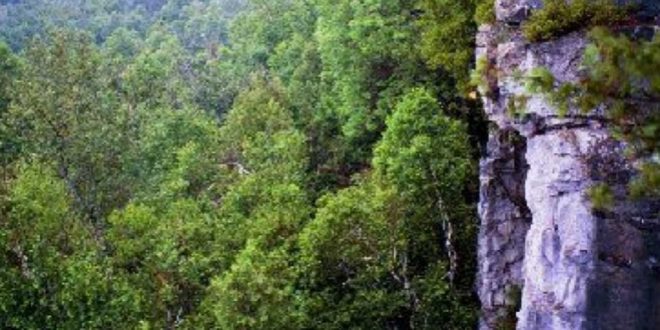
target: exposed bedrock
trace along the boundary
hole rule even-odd
[[[545,67],[560,81],[575,81],[587,41],[584,32],[574,32],[548,42],[530,43],[521,35],[520,26],[532,9],[543,7],[542,0],[497,0],[496,5],[497,23],[480,27],[477,39],[477,57],[485,57],[495,69],[496,77],[489,77],[491,94],[484,98],[484,108],[492,126],[485,156],[481,162],[481,185],[478,290],[482,305],[481,329],[515,328],[522,329],[660,329],[660,237],[659,204],[652,201],[631,202],[624,197],[626,185],[635,172],[634,166],[624,156],[624,146],[611,138],[608,123],[597,109],[587,115],[573,110],[563,117],[540,95],[534,95],[524,104],[524,115],[514,118],[507,109],[511,99],[524,92],[524,86],[518,77],[536,67]],[[594,184],[604,182],[611,186],[617,196],[615,206],[608,212],[594,211],[587,193]],[[653,9],[657,1],[643,1],[648,8],[646,15],[657,15],[660,9]]]

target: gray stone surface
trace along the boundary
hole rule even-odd
[[[660,206],[657,201],[632,202],[624,198],[626,185],[634,172],[634,165],[624,158],[623,146],[610,138],[609,127],[599,108],[586,115],[575,110],[563,117],[540,95],[531,95],[525,106],[523,117],[512,117],[507,109],[510,100],[527,93],[521,81],[517,78],[535,67],[544,66],[560,81],[573,81],[577,79],[582,54],[587,42],[584,32],[575,32],[544,43],[530,44],[523,38],[518,26],[529,16],[529,10],[543,5],[540,0],[497,0],[495,8],[498,22],[480,27],[476,42],[476,57],[485,56],[497,69],[497,76],[488,78],[494,93],[483,99],[485,113],[493,124],[485,156],[481,162],[481,185],[480,216],[478,293],[482,303],[481,329],[496,329],[514,306],[520,306],[517,315],[517,329],[660,329]],[[593,209],[586,193],[597,182],[607,182],[616,192],[616,204],[609,212],[598,212]],[[517,287],[522,287],[522,301],[516,302],[510,292]],[[650,12],[657,14],[655,3],[646,2]]]
[[[519,23],[526,19],[532,9],[539,9],[542,5],[542,0],[495,0],[495,11],[497,20],[508,23]]]
[[[522,264],[525,247],[525,237],[531,221],[531,214],[525,202],[525,188],[524,184],[528,166],[525,159],[526,146],[524,140],[514,130],[506,131],[494,130],[489,137],[488,154],[481,162],[481,194],[479,210],[481,220],[479,246],[478,252],[481,270],[478,277],[479,294],[485,314],[480,327],[484,329],[494,328],[498,320],[506,315],[509,309],[514,308],[516,302],[512,301],[511,292],[521,287],[523,283]]]
[[[586,315],[587,284],[593,272],[594,264],[594,254],[595,224],[590,205],[584,193],[590,184],[587,172],[581,159],[587,151],[589,144],[604,136],[603,132],[586,129],[555,131],[530,138],[528,144],[527,159],[530,165],[526,183],[526,201],[532,213],[533,220],[526,239],[524,269],[524,286],[521,311],[519,315],[519,327],[526,329],[579,329],[584,327]]]

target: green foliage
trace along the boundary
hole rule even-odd
[[[143,105],[148,108],[156,107],[182,108],[191,103],[192,92],[184,79],[182,70],[184,51],[178,39],[174,36],[164,31],[159,27],[155,27],[149,34],[145,41],[146,45],[134,60],[124,73],[123,82],[124,92],[129,103],[135,106]]]
[[[394,185],[403,196],[412,200],[423,198],[441,199],[445,205],[453,205],[460,197],[466,181],[473,169],[470,157],[470,151],[465,125],[443,114],[435,99],[426,90],[416,89],[404,96],[398,104],[394,113],[387,121],[388,128],[375,152],[374,167],[377,172]],[[430,200],[428,205],[433,205],[434,201]]]
[[[313,327],[328,328],[359,327],[363,328],[386,327],[429,327],[435,324],[445,324],[449,328],[463,328],[475,319],[472,308],[447,281],[448,261],[441,246],[431,243],[443,240],[442,218],[450,213],[452,221],[472,221],[467,215],[461,195],[471,168],[470,153],[464,126],[442,114],[436,102],[426,90],[417,89],[404,96],[387,122],[388,128],[376,150],[373,162],[375,173],[359,180],[357,185],[323,197],[315,218],[305,229],[300,238],[302,267],[307,288],[305,308],[309,314],[318,316],[311,323]],[[469,235],[469,224],[461,234]],[[435,304],[443,305],[443,309],[434,309]],[[439,142],[431,145],[430,140]]]
[[[19,68],[19,58],[15,56],[5,43],[0,42],[0,150],[1,154],[0,163],[0,167],[4,167],[13,161],[19,148],[19,144],[10,126],[4,119],[7,115],[7,112],[12,99],[11,94],[11,87],[18,76]]]
[[[204,289],[210,280],[210,270],[216,263],[217,255],[208,244],[214,240],[215,231],[213,223],[215,219],[204,213],[196,201],[183,199],[172,203],[163,212],[144,205],[129,205],[121,212],[114,213],[109,220],[109,229],[107,235],[107,241],[112,252],[110,262],[130,287],[141,294],[139,311],[149,318],[152,327],[164,327],[180,321],[174,319],[175,314],[180,318],[191,312],[198,304]]]
[[[4,121],[13,128],[24,153],[54,161],[59,175],[67,182],[68,190],[73,196],[78,210],[95,221],[126,199],[120,168],[121,146],[131,145],[126,136],[121,134],[121,118],[114,113],[117,101],[107,89],[99,68],[100,59],[97,51],[86,34],[59,31],[50,35],[48,39],[35,41],[26,52],[21,76],[14,85],[14,100]]]
[[[135,293],[127,289],[121,280],[112,278],[112,272],[102,263],[97,263],[98,258],[95,252],[97,245],[93,230],[82,221],[70,207],[71,199],[62,180],[57,177],[49,164],[23,164],[19,166],[17,178],[11,183],[8,211],[0,222],[0,239],[3,251],[0,258],[0,287],[3,293],[0,297],[0,308],[3,316],[0,320],[2,328],[68,328],[82,326],[93,329],[99,329],[111,326],[128,327],[135,314]]]
[[[338,328],[353,327],[364,328],[385,327],[388,322],[396,322],[397,312],[409,304],[402,283],[397,283],[394,277],[407,276],[401,268],[401,255],[405,259],[404,243],[401,230],[402,220],[397,215],[398,206],[391,191],[383,191],[372,183],[368,182],[357,187],[353,187],[342,190],[335,195],[329,195],[321,199],[320,206],[315,218],[305,229],[300,237],[301,253],[301,266],[307,286],[305,309],[309,315],[313,315],[310,326],[314,328]],[[386,216],[392,211],[391,218]]]
[[[606,210],[610,208],[614,203],[614,196],[612,191],[610,187],[606,184],[599,184],[591,188],[589,192],[589,197],[593,205],[594,209],[599,210]]]
[[[507,101],[507,114],[513,118],[520,117],[524,116],[530,96],[526,94],[516,95],[510,97]]]
[[[476,195],[473,136],[467,135],[477,121],[470,111],[477,105],[462,98],[472,57],[474,1],[310,1],[178,0],[44,1],[30,0],[0,5],[0,34],[17,53],[0,44],[0,140],[2,153],[0,203],[0,328],[18,329],[197,328],[245,329],[360,328],[471,328],[477,322],[473,295],[475,210],[471,203]]]
[[[474,300],[476,165],[480,123],[472,111],[478,105],[463,98],[473,55],[475,23],[493,21],[493,1],[400,1],[183,0],[27,1],[2,4],[0,35],[17,53],[0,44],[0,140],[2,153],[0,201],[0,328],[18,329],[197,328],[244,329],[430,328],[465,329],[475,327],[477,307]],[[528,93],[545,92],[559,109],[609,107],[614,121],[634,120],[637,125],[619,132],[645,161],[630,193],[651,198],[658,191],[657,144],[658,127],[653,100],[659,90],[657,41],[632,41],[596,31],[585,58],[586,77],[581,85],[558,84],[546,69],[534,70],[528,80]],[[524,26],[530,39],[544,40],[589,25],[617,22],[624,16],[607,3],[551,1]],[[493,82],[498,70],[485,59],[478,59],[472,81],[484,95],[495,93]],[[525,108],[525,97],[513,98],[515,109]],[[605,190],[593,199],[609,201]],[[643,103],[625,102],[632,97]]]
[[[357,149],[354,162],[364,162],[369,158],[370,147],[384,127],[384,121],[392,99],[391,95],[397,95],[410,80],[410,72],[405,64],[414,61],[414,46],[411,42],[414,31],[412,27],[411,17],[402,17],[395,14],[405,10],[406,5],[402,1],[368,2],[354,4],[350,1],[324,1],[319,6],[320,16],[317,33],[320,57],[323,64],[323,71],[321,75],[324,91],[321,103],[328,111],[338,117],[341,127],[341,131],[349,147]]]
[[[9,88],[13,80],[17,73],[18,65],[18,58],[16,57],[5,43],[0,43],[0,114],[5,113],[10,101]]]
[[[209,294],[204,307],[211,316],[211,321],[204,325],[220,329],[298,329],[302,328],[303,317],[297,309],[297,298],[292,284],[296,278],[294,269],[290,265],[291,261],[288,253],[284,250],[267,251],[258,247],[252,242],[248,242],[245,249],[240,252],[230,271],[221,277],[213,281],[209,288]]]
[[[221,139],[222,161],[228,169],[236,172],[238,176],[226,193],[218,212],[220,216],[219,229],[224,235],[217,240],[217,248],[221,253],[221,264],[226,270],[215,277],[200,308],[202,312],[191,324],[225,329],[280,328],[293,329],[300,328],[303,317],[296,307],[297,298],[293,285],[298,277],[294,267],[295,240],[310,212],[305,192],[300,188],[304,183],[305,156],[304,151],[304,141],[293,125],[291,114],[282,107],[286,102],[278,86],[255,77],[250,88],[237,97],[234,107],[227,116],[220,133]]]
[[[238,167],[242,171],[248,172],[257,171],[265,171],[276,173],[281,176],[283,181],[301,182],[303,178],[300,175],[305,167],[304,139],[294,126],[292,115],[285,107],[287,103],[279,84],[266,82],[260,78],[255,77],[251,87],[238,96],[232,110],[227,116],[221,134],[224,157],[227,165]]]
[[[639,177],[634,181],[632,183],[630,189],[630,193],[633,198],[657,198],[660,194],[660,165],[651,161],[650,161],[642,166]]]
[[[584,111],[599,105],[603,105],[610,109],[609,114],[619,128],[614,133],[624,139],[630,144],[632,153],[651,164],[650,170],[657,164],[658,142],[660,138],[660,107],[657,101],[660,94],[660,76],[658,69],[660,65],[660,37],[656,36],[651,40],[632,40],[624,36],[616,36],[603,29],[595,29],[591,35],[593,46],[586,52],[584,62],[589,74],[582,84],[576,87],[577,103]],[[652,178],[653,175],[644,174],[642,177]],[[651,192],[653,188],[652,182],[648,182]]]
[[[10,207],[9,216],[12,220],[2,224],[10,226],[11,230],[19,234],[24,230],[26,235],[24,239],[27,249],[31,251],[41,251],[40,246],[47,249],[56,248],[63,253],[68,250],[75,250],[68,245],[77,243],[67,241],[71,238],[66,235],[69,230],[75,230],[77,220],[70,208],[70,197],[63,182],[56,178],[55,174],[47,165],[22,165],[17,178],[12,182],[9,197]],[[79,242],[84,242],[85,237],[81,236]],[[35,229],[31,236],[29,228]],[[36,222],[29,221],[36,218]]]
[[[473,60],[473,47],[476,30],[473,22],[474,10],[473,1],[462,0],[458,1],[447,0],[437,1],[426,0],[420,2],[419,8],[423,13],[418,23],[420,27],[421,37],[420,51],[426,62],[433,68],[441,68],[453,74],[460,84],[464,84],[468,81],[467,73]],[[487,2],[476,7],[480,10],[476,14],[482,15]],[[458,90],[465,89],[462,85]],[[439,20],[443,24],[438,24]]]
[[[219,157],[216,147],[219,142],[219,131],[214,120],[201,111],[193,109],[183,109],[176,111],[169,109],[158,109],[148,110],[142,109],[137,114],[136,122],[141,123],[138,131],[134,133],[135,148],[129,149],[125,155],[125,169],[131,176],[134,199],[168,202],[175,198],[190,196],[213,195],[214,191],[208,190],[218,178],[220,166],[218,162]]]
[[[456,261],[457,255],[469,255],[471,250],[467,245],[464,251],[460,246],[461,237],[467,240],[473,239],[475,233],[473,223],[473,209],[467,202],[475,168],[467,133],[467,127],[461,122],[447,116],[428,91],[421,89],[414,89],[404,96],[387,122],[388,128],[376,149],[373,161],[375,172],[395,189],[404,201],[415,206],[407,211],[420,227],[412,227],[427,234],[415,236],[412,255],[427,253],[424,244],[433,245],[432,242],[443,241],[449,264],[450,279],[458,271]],[[441,231],[425,231],[424,226],[441,226]],[[462,273],[461,277],[467,280],[469,275]],[[464,263],[465,269],[470,269],[469,264]],[[458,237],[455,242],[450,236]]]
[[[538,67],[531,69],[525,78],[525,89],[527,93],[534,94],[545,93],[547,99],[557,110],[558,115],[562,117],[566,116],[572,108],[575,108],[572,98],[576,91],[573,85],[569,84],[560,84],[557,88],[554,75],[546,67]],[[530,95],[526,94],[519,97],[529,98]],[[547,91],[555,91],[551,93]]]
[[[172,29],[181,39],[186,41],[186,46],[193,50],[202,49],[215,43],[225,41],[227,21],[246,7],[245,0],[200,0],[196,1],[154,0],[135,1],[131,0],[116,0],[94,1],[72,0],[49,2],[38,0],[28,0],[24,1],[11,1],[3,3],[4,16],[0,23],[0,39],[6,40],[13,49],[21,49],[31,37],[41,34],[51,28],[75,29],[89,31],[96,42],[103,42],[118,29],[127,28],[137,32],[143,37],[150,27],[160,21],[168,22]]]
[[[476,87],[480,94],[488,97],[492,97],[494,92],[491,86],[493,80],[497,74],[496,69],[494,66],[486,56],[480,56],[476,61],[475,68],[471,71],[470,82],[472,86]]]
[[[468,77],[460,68],[469,64],[471,56],[467,56],[471,48],[471,18],[471,7],[462,2],[436,6],[433,2],[419,3],[426,10],[421,12],[414,2],[393,0],[380,2],[324,1],[320,3],[316,36],[319,44],[319,52],[323,67],[321,74],[322,93],[321,98],[322,113],[338,121],[342,136],[338,159],[358,169],[363,168],[368,162],[373,146],[385,127],[385,119],[392,111],[399,97],[412,87],[425,87],[441,95],[447,92],[446,103],[457,103],[456,81]],[[444,33],[452,34],[451,40],[440,44],[437,39],[449,38]],[[434,25],[446,19],[450,19],[445,27]],[[437,84],[441,81],[446,82],[448,86]],[[463,9],[470,12],[464,15]],[[345,154],[347,148],[350,152]]]
[[[495,16],[494,1],[492,0],[479,0],[475,12],[474,19],[477,24],[487,24],[495,22],[496,18]]]
[[[525,87],[528,92],[533,93],[538,93],[544,91],[550,90],[554,87],[555,79],[551,72],[547,68],[543,67],[538,67],[531,69],[527,76],[526,83]]]
[[[527,20],[523,26],[523,33],[529,41],[536,42],[549,40],[583,28],[590,28],[596,26],[609,26],[621,23],[627,19],[630,8],[620,6],[611,0],[577,0],[568,2],[564,0],[552,0],[544,2],[544,7],[532,13],[531,17]]]

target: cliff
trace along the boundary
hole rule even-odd
[[[575,110],[563,117],[540,95],[534,95],[524,103],[523,116],[512,116],[507,108],[525,89],[517,77],[537,67],[546,67],[559,82],[576,81],[584,49],[588,42],[585,31],[573,32],[543,43],[531,43],[522,35],[521,25],[529,16],[530,11],[544,6],[541,0],[496,0],[495,5],[496,23],[481,26],[477,38],[477,58],[484,59],[494,69],[487,82],[491,91],[483,100],[486,114],[492,123],[486,153],[481,162],[481,182],[478,291],[482,304],[481,330],[515,326],[519,329],[660,329],[660,224],[657,204],[652,201],[630,201],[622,196],[630,179],[635,173],[635,166],[623,156],[624,145],[611,137],[609,125],[601,110],[585,114]],[[597,182],[608,182],[618,194],[615,205],[610,212],[596,212],[586,193]],[[657,32],[658,12],[651,0],[651,24],[646,11],[646,24],[632,29],[636,33]]]

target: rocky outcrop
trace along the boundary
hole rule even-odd
[[[522,266],[525,247],[525,238],[531,222],[531,214],[525,199],[525,180],[528,168],[525,157],[526,151],[526,141],[514,130],[492,130],[487,147],[487,156],[483,158],[480,165],[481,191],[479,210],[482,220],[481,233],[478,252],[480,262],[479,291],[484,311],[483,315],[488,324],[492,324],[512,317],[511,313],[516,311],[518,296],[523,285]]]
[[[575,32],[544,43],[528,43],[519,28],[532,10],[543,6],[542,0],[496,0],[496,24],[481,26],[477,38],[477,57],[485,57],[497,76],[488,78],[490,93],[483,101],[486,114],[493,124],[485,156],[481,162],[481,183],[478,292],[482,303],[481,329],[516,327],[520,329],[660,329],[660,236],[659,205],[651,201],[632,202],[623,197],[627,184],[636,169],[624,156],[623,145],[611,138],[607,120],[597,108],[587,115],[573,110],[563,117],[540,95],[529,95],[523,106],[523,116],[513,116],[509,108],[526,90],[518,76],[538,67],[545,67],[560,81],[576,81],[586,41],[585,32]],[[595,212],[587,195],[593,185],[604,181],[613,188],[618,199],[609,212]],[[650,7],[644,14],[655,18],[659,12]]]

